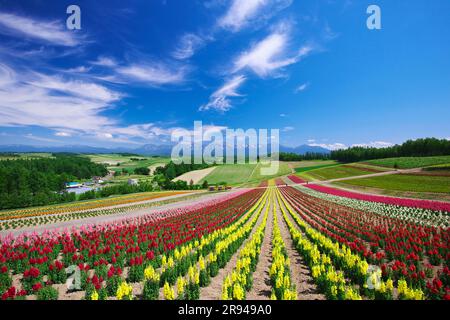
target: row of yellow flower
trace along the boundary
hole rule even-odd
[[[268,217],[270,207],[273,205],[273,190],[268,189],[265,193],[269,192],[268,201],[266,201],[266,207],[262,222],[260,224],[251,238],[239,252],[239,257],[236,263],[236,265],[231,274],[227,275],[224,281],[222,289],[222,300],[245,300],[246,292],[251,289],[253,280],[252,275],[256,268],[256,266],[260,252]]]
[[[330,257],[323,253],[321,253],[317,246],[304,237],[300,231],[296,228],[288,216],[282,204],[289,209],[289,207],[277,189],[277,197],[284,220],[286,223],[297,250],[303,255],[311,270],[312,276],[318,285],[319,289],[326,294],[327,298],[332,299],[361,300],[361,297],[355,289],[348,285],[346,283],[343,273],[336,271],[334,267],[331,263]]]
[[[265,201],[267,197],[267,193],[265,193],[244,216],[236,223],[226,228],[217,230],[212,233],[193,243],[187,244],[175,249],[172,256],[162,255],[161,262],[161,268],[158,272],[150,267],[145,270],[146,276],[146,281],[155,281],[159,281],[159,275],[169,268],[172,268],[185,257],[196,252],[201,252],[204,247],[219,239],[220,239],[215,245],[213,250],[208,256],[204,257],[200,254],[197,261],[197,265],[188,267],[187,280],[180,276],[178,278],[175,286],[172,288],[166,280],[163,291],[165,299],[171,300],[171,299],[183,297],[185,293],[185,287],[199,285],[200,272],[205,271],[208,265],[216,262],[218,256],[239,238],[252,230],[258,219],[264,206]],[[158,275],[157,280],[154,274]]]
[[[272,289],[271,300],[297,300],[297,295],[295,287],[291,281],[290,260],[287,254],[285,244],[282,238],[278,223],[278,221],[275,204],[273,207],[273,232],[272,247],[273,245],[272,254],[272,263],[269,272],[272,284]]]
[[[394,294],[394,285],[392,280],[383,281],[381,277],[379,268],[371,271],[366,260],[356,254],[352,253],[351,249],[343,244],[333,241],[318,231],[305,224],[278,191],[277,195],[297,224],[314,245],[319,247],[324,252],[321,254],[327,256],[323,260],[327,263],[320,266],[313,267],[313,276],[319,277],[325,270],[326,264],[332,265],[332,261],[345,271],[345,275],[349,276],[353,280],[360,285],[360,289],[368,298],[377,299],[392,299]],[[409,288],[402,283],[402,288],[397,290],[400,299],[405,299],[424,300],[424,293],[419,289],[415,289]],[[335,287],[332,292],[336,293]],[[305,242],[299,239],[298,242]],[[336,270],[330,274],[335,274]],[[337,276],[343,278],[343,273],[342,276]]]

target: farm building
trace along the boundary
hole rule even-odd
[[[129,179],[128,181],[128,185],[137,185],[139,184],[138,179]]]
[[[67,183],[66,184],[66,188],[77,188],[82,187],[82,184],[78,182],[69,182]]]

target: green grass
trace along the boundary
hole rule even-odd
[[[199,182],[200,184],[206,181],[210,184],[216,184],[222,182],[226,182],[231,185],[243,183],[249,180],[252,175],[253,171],[257,165],[253,164],[234,164],[226,165],[220,165]]]
[[[450,163],[445,163],[447,164],[436,165],[424,168],[425,171],[441,171],[446,172],[450,171]]]
[[[306,172],[313,170],[324,168],[337,166],[339,164],[335,163],[330,163],[328,164],[324,164],[311,166],[295,168],[295,170],[297,173],[301,173]]]
[[[230,185],[253,184],[276,177],[289,174],[291,173],[291,169],[286,162],[279,162],[278,172],[273,175],[266,176],[261,174],[261,170],[260,169],[266,167],[260,163],[256,164],[245,164],[223,165],[218,166],[218,167],[199,182],[202,183],[206,180],[210,184],[214,184],[222,182],[226,182]]]
[[[280,176],[287,175],[291,173],[292,172],[290,167],[289,167],[288,163],[280,161],[277,173],[268,176],[262,175],[261,174],[261,170],[259,169],[265,168],[269,168],[269,166],[265,166],[261,164],[258,164],[258,166],[254,171],[252,175],[249,180],[251,182],[256,182],[265,180]]]
[[[365,175],[375,173],[361,168],[351,167],[340,165],[342,166],[336,166],[324,168],[313,170],[308,172],[308,176],[309,175],[319,180],[327,180],[334,179],[351,177]]]
[[[348,185],[365,187],[389,190],[412,192],[420,192],[443,193],[450,193],[450,177],[440,176],[409,175],[406,174],[392,174],[394,175],[389,175],[367,178],[358,179],[343,181],[336,184],[342,185]]]
[[[425,167],[446,164],[450,163],[450,156],[436,156],[434,157],[410,157],[392,158],[373,160],[364,162],[372,165],[381,166],[392,168],[396,167],[402,169],[407,169]]]
[[[39,153],[35,152],[37,153],[14,153],[20,156],[16,157],[4,156],[0,155],[0,160],[8,160],[27,159],[31,159],[48,158],[52,158],[52,154],[50,153]]]
[[[299,161],[287,162],[290,164],[294,167],[294,169],[300,168],[311,167],[315,167],[325,165],[330,165],[337,164],[339,163],[333,160],[306,160],[304,161]]]

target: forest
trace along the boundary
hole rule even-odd
[[[62,192],[65,188],[65,183],[75,180],[89,179],[93,176],[105,176],[108,172],[104,165],[93,163],[87,158],[78,156],[63,154],[54,154],[52,158],[6,160],[0,161],[0,209],[25,207],[73,201],[75,200],[75,194]]]

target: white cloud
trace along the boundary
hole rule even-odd
[[[37,136],[34,135],[30,133],[23,136],[25,137],[25,138],[42,142],[52,142],[50,143],[60,142],[60,141],[53,139]]]
[[[353,144],[352,147],[366,147],[379,148],[383,148],[393,146],[394,144],[389,142],[381,141],[373,141],[373,142],[358,144]]]
[[[314,49],[310,46],[303,46],[295,53],[289,55],[287,54],[289,38],[289,26],[282,24],[274,32],[261,41],[255,44],[251,49],[240,54],[234,62],[233,72],[237,72],[245,69],[249,69],[256,73],[259,77],[266,77],[273,74],[277,70],[296,63],[303,57],[309,54]]]
[[[309,83],[304,83],[300,85],[294,90],[294,93],[297,93],[305,91],[309,86]]]
[[[244,0],[246,1],[238,0],[233,0],[231,5],[227,12],[219,21],[219,25],[224,28],[233,29],[231,30],[237,31],[242,28],[245,24],[259,12],[263,6],[267,4],[270,0]]]
[[[192,57],[199,48],[203,45],[204,41],[202,38],[194,34],[190,33],[183,35],[180,40],[178,45],[172,54],[172,55],[175,59],[182,60],[188,59]]]
[[[95,101],[99,101],[106,104],[120,99],[121,95],[118,93],[110,90],[103,86],[91,82],[87,82],[76,80],[72,80],[64,79],[59,76],[50,76],[42,74],[37,74],[37,79],[28,82],[33,86],[61,92],[72,95],[76,97],[89,99]]]
[[[99,56],[97,60],[91,62],[91,64],[106,67],[113,67],[117,66],[117,64],[116,60],[110,57],[103,56]]]
[[[287,115],[283,113],[282,114],[281,112],[280,117],[286,117]]]
[[[325,144],[312,143],[307,145],[311,146],[315,146],[320,147],[327,149],[332,150],[346,149],[347,147],[346,145],[341,143]]]
[[[245,76],[240,75],[234,77],[225,83],[222,87],[217,90],[211,95],[210,100],[207,104],[200,107],[199,110],[204,111],[212,109],[217,111],[224,112],[228,111],[232,107],[230,97],[240,97],[241,95],[237,91],[240,86],[245,82],[246,78]]]
[[[231,4],[225,14],[219,18],[218,23],[219,27],[236,32],[247,26],[263,22],[272,17],[273,15],[291,5],[292,1],[293,0],[232,0]]]
[[[66,70],[65,71],[69,73],[86,73],[90,71],[91,69],[91,68],[83,66],[79,66],[79,67],[70,68]]]
[[[60,137],[71,137],[72,135],[71,133],[67,132],[66,132],[61,131],[57,132],[53,135]]]
[[[110,125],[115,122],[100,114],[105,110],[111,107],[111,103],[117,101],[121,95],[95,83],[75,80],[58,76],[52,76],[36,73],[21,72],[17,74],[8,67],[0,64],[0,125],[7,126],[25,125],[52,128],[91,131],[105,125]]]
[[[80,37],[76,36],[76,33],[66,29],[64,21],[40,21],[27,17],[6,13],[0,13],[0,33],[16,36],[26,37],[46,42],[54,45],[74,47],[80,43]]]
[[[309,143],[313,143],[317,140],[313,139],[308,139],[307,142]]]
[[[282,132],[286,132],[293,131],[295,128],[291,126],[287,126],[283,128],[282,131]]]
[[[119,74],[133,81],[136,81],[146,83],[149,85],[154,86],[169,84],[179,84],[185,81],[186,76],[187,72],[187,68],[182,66],[177,68],[173,67],[157,62],[153,63],[149,63],[133,64],[128,66],[116,68],[116,72]]]

